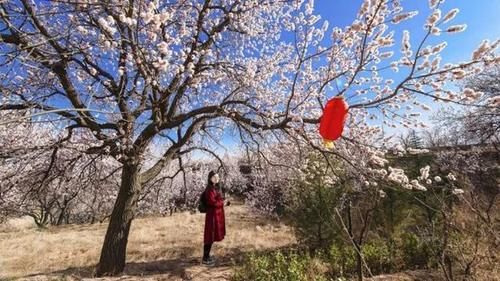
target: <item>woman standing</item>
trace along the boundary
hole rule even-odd
[[[207,207],[204,232],[204,249],[202,263],[206,265],[212,265],[215,263],[215,259],[209,255],[213,243],[224,239],[225,231],[224,200],[218,188],[218,184],[220,179],[218,174],[211,170],[208,177],[208,183],[204,195],[204,197]]]

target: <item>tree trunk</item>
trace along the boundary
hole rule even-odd
[[[361,249],[356,243],[356,262],[357,276],[359,281],[363,281],[363,272],[362,257],[360,253],[361,253]]]
[[[68,203],[65,199],[62,207],[60,207],[60,213],[57,220],[56,225],[58,226],[62,224],[64,219],[66,216],[66,211],[68,204]]]
[[[58,226],[62,225],[64,217],[65,217],[65,207],[61,209],[56,224]]]
[[[352,222],[351,205],[351,201],[349,200],[347,204],[347,210],[348,226],[348,230],[351,241],[353,243],[355,251],[356,251],[356,269],[358,280],[359,281],[363,281],[363,271],[362,262],[361,249],[360,244],[356,240],[353,234]]]
[[[103,276],[111,276],[123,272],[125,266],[126,254],[126,250],[131,223],[134,215],[141,188],[139,169],[139,165],[125,164],[122,169],[121,184],[119,192],[113,208],[102,249],[100,259],[96,269],[95,275],[98,277]]]

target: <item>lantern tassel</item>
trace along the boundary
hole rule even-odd
[[[331,140],[323,139],[323,143],[326,148],[329,149],[333,149],[335,146],[333,141]]]

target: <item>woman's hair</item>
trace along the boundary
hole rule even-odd
[[[208,175],[207,186],[207,187],[212,186],[214,186],[214,183],[212,183],[211,178],[216,174],[218,174],[214,171],[210,171]],[[218,184],[215,184],[215,187],[218,187]]]

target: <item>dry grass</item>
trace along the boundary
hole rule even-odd
[[[238,259],[244,252],[252,250],[263,250],[284,247],[295,243],[295,239],[290,228],[276,222],[269,221],[251,214],[245,206],[237,205],[226,208],[226,226],[228,234],[225,240],[214,245],[213,254],[219,257],[219,266],[210,270],[200,265],[204,219],[204,214],[181,213],[166,217],[150,217],[133,220],[127,251],[127,266],[124,274],[119,280],[130,280],[139,279],[162,280],[226,280],[229,274],[233,259]],[[94,266],[98,259],[107,224],[83,225],[72,225],[39,230],[26,223],[26,219],[12,222],[0,229],[0,278],[19,278],[33,280],[52,280],[63,276],[67,280],[78,280],[84,277],[90,277]]]
[[[445,281],[443,277],[437,272],[425,270],[416,270],[412,271],[401,272],[392,274],[385,274],[381,275],[371,278],[366,278],[366,281]]]

